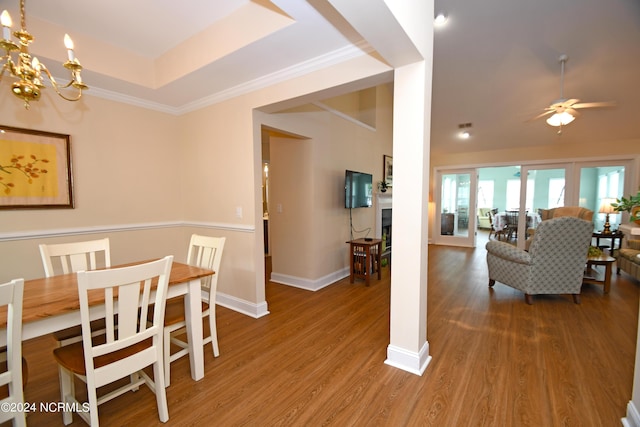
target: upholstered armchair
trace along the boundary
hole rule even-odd
[[[588,221],[592,221],[593,211],[583,207],[577,206],[565,206],[549,209],[540,209],[539,212],[542,221],[553,218],[568,216],[576,217]]]
[[[560,217],[541,222],[532,239],[528,252],[505,242],[491,240],[486,244],[489,281],[489,286],[493,287],[496,281],[524,292],[526,303],[533,304],[532,296],[542,294],[572,294],[575,303],[579,305],[583,274],[592,235],[592,222],[573,217]]]
[[[586,208],[578,206],[564,206],[550,209],[539,209],[538,211],[542,222],[543,221],[554,218],[567,216],[579,218],[591,222],[593,217],[594,212]],[[528,251],[531,243],[531,238],[534,234],[536,229],[531,228],[527,230],[528,240],[524,243]]]

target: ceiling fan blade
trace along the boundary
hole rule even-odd
[[[551,109],[548,110],[550,111],[545,111],[545,112],[538,115],[532,118],[527,120],[527,122],[533,121],[543,117],[551,114],[555,112],[555,110]]]
[[[563,104],[566,108],[570,107],[579,102],[581,100],[577,99],[567,99]]]
[[[572,108],[586,108],[605,107],[615,107],[617,103],[613,102],[589,102],[587,103],[580,103],[572,105]]]

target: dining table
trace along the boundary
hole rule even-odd
[[[25,281],[24,287],[22,323],[22,341],[28,340],[81,324],[77,272]],[[204,361],[201,296],[201,278],[215,274],[212,270],[173,261],[170,274],[167,299],[184,295],[185,312],[190,358],[190,367],[193,380],[198,381],[204,377]],[[102,293],[89,296],[90,319],[94,320],[105,317],[105,307]],[[0,308],[0,346],[6,345],[6,306]],[[138,264],[149,261],[142,261],[111,267],[116,268]],[[152,289],[151,300],[155,294],[155,289]]]
[[[541,221],[541,216],[537,213],[527,212],[526,217],[526,229],[533,228],[537,228]],[[507,212],[499,212],[495,215],[493,220],[494,222],[494,228],[497,230],[502,230],[507,223]]]

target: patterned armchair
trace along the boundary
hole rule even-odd
[[[575,303],[579,305],[583,275],[592,234],[592,223],[575,217],[560,217],[541,222],[533,238],[528,252],[517,248],[505,242],[493,240],[486,243],[489,280],[489,286],[493,287],[496,281],[508,285],[525,293],[525,299],[528,304],[533,304],[532,295],[543,294],[572,294]]]
[[[560,207],[548,209],[539,209],[538,211],[542,222],[543,221],[554,218],[570,216],[579,218],[591,222],[593,217],[594,211],[578,206],[563,206],[565,207]],[[531,239],[537,229],[531,228],[527,230],[528,238],[525,243],[526,249],[529,250]]]

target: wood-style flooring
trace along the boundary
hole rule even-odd
[[[315,293],[273,283],[266,288],[270,314],[257,320],[219,306],[218,310],[220,358],[214,358],[209,345],[205,352],[205,378],[197,383],[190,379],[188,357],[172,364],[172,383],[167,390],[170,419],[166,425],[185,426],[526,426],[619,426],[631,398],[638,319],[639,283],[624,275],[613,277],[611,293],[605,296],[598,285],[584,285],[581,305],[574,304],[570,296],[535,296],[533,305],[526,305],[523,294],[498,282],[492,290],[488,286],[484,244],[475,249],[429,246],[428,317],[427,334],[432,360],[422,377],[383,364],[389,339],[389,272],[385,267],[382,280],[365,287],[362,280],[350,285],[348,278]],[[31,370],[24,395],[28,402],[59,402],[58,373],[51,352],[55,344],[48,336],[26,342],[23,349]],[[135,393],[128,393],[100,407],[101,426],[160,426],[152,393],[144,387]],[[61,414],[38,411],[27,416],[30,427],[62,425]],[[73,425],[85,424],[76,416]]]

